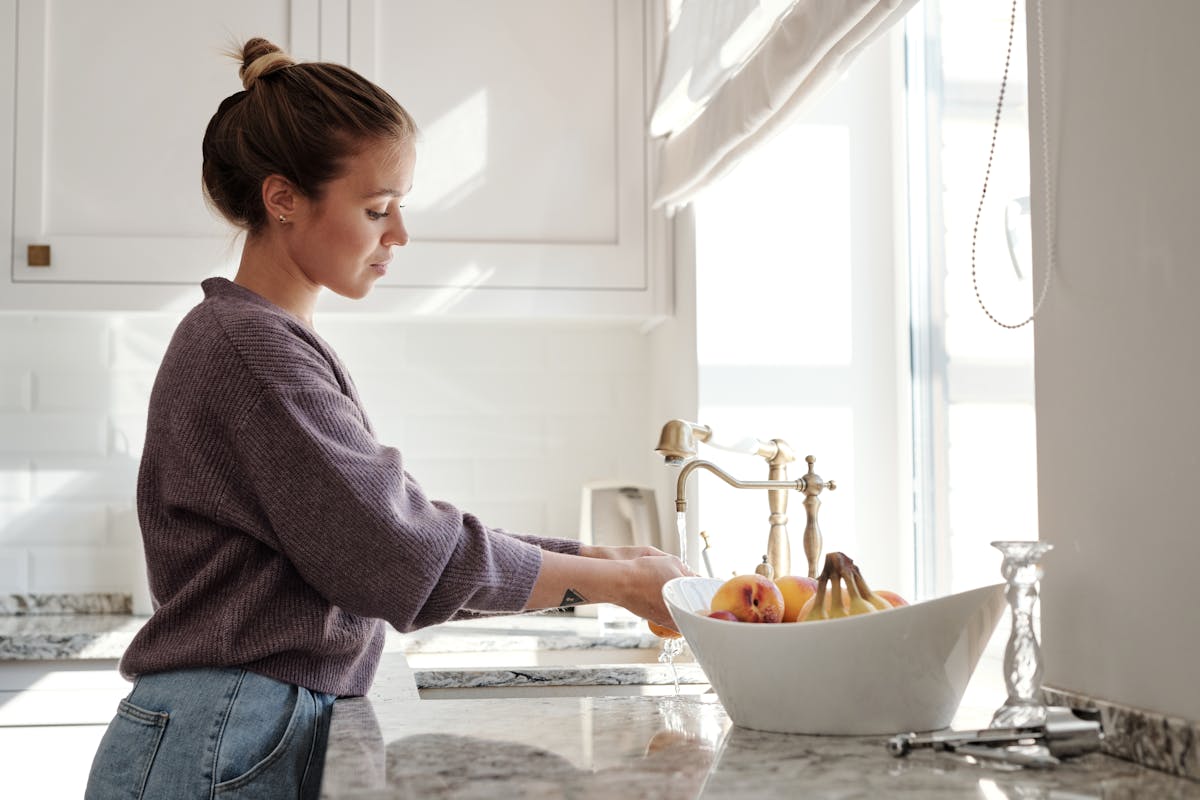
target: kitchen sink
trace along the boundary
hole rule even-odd
[[[550,685],[540,684],[520,686],[458,687],[419,689],[419,695],[422,700],[451,699],[532,698],[555,697],[638,696],[662,696],[676,694],[674,684],[600,685]],[[678,688],[679,695],[696,695],[711,692],[709,684],[681,683]]]
[[[414,670],[474,669],[549,666],[567,667],[580,666],[638,664],[657,664],[661,650],[650,648],[593,647],[589,648],[470,651],[458,652],[411,652],[407,654],[407,661]],[[675,657],[676,663],[695,663],[690,652],[686,651]]]

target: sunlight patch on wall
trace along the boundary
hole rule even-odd
[[[444,210],[451,207],[483,183],[488,153],[488,119],[486,90],[481,88],[442,116],[427,125],[423,125],[421,134],[417,141],[418,163],[413,193],[407,205],[412,212]]]
[[[414,313],[420,316],[433,316],[447,313],[477,287],[487,281],[495,271],[494,268],[484,268],[473,262],[467,265],[448,281],[451,285],[436,290],[416,308]]]

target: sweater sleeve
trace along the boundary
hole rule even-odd
[[[496,528],[495,531],[511,536],[519,540],[538,547],[543,550],[556,552],[571,555],[579,555],[581,541],[556,537],[550,537],[531,534],[516,533],[503,529]]]
[[[340,390],[333,378],[313,380],[310,372],[305,382],[267,387],[238,428],[237,446],[241,472],[265,522],[261,527],[295,566],[303,580],[331,602],[355,614],[382,618],[402,632],[448,620],[463,608],[501,612],[520,611],[528,599],[540,569],[542,551],[532,543],[490,528],[449,504],[428,499],[404,467],[398,450],[378,444],[355,403]]]

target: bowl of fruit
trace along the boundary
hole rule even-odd
[[[841,553],[830,553],[819,577],[783,576],[775,580],[757,573],[727,579],[682,576],[664,585],[662,594],[675,622],[733,722],[738,726],[773,732],[840,735],[879,735],[946,728],[957,710],[968,682],[1006,606],[1003,584],[996,584],[910,605],[890,592],[873,592],[852,560]]]

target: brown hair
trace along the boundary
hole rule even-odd
[[[390,94],[347,67],[332,63],[296,62],[265,38],[251,38],[233,56],[241,61],[239,73],[245,88],[222,101],[208,125],[202,144],[204,193],[211,204],[231,223],[253,234],[261,231],[268,221],[260,193],[263,180],[274,173],[285,177],[305,196],[318,199],[326,183],[342,174],[345,160],[371,141],[403,141],[415,135],[417,127],[408,113]]]

